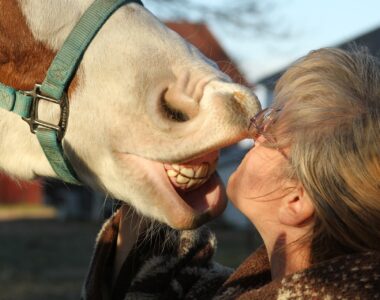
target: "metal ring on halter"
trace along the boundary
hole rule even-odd
[[[36,134],[36,130],[41,127],[54,130],[57,132],[57,136],[59,141],[61,141],[65,134],[68,122],[69,110],[69,104],[67,94],[63,92],[62,99],[58,100],[42,95],[40,91],[41,84],[36,84],[32,91],[27,91],[21,92],[28,96],[32,97],[32,101],[31,108],[30,117],[23,117],[23,120],[29,124],[31,132]],[[40,101],[47,101],[55,104],[60,107],[60,118],[58,124],[49,123],[38,118],[38,109]]]

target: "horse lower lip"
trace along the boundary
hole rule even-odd
[[[182,216],[176,219],[179,227],[186,229],[197,227],[221,214],[226,207],[227,203],[223,185],[220,178],[216,172],[211,175],[211,176],[207,182],[198,188],[191,191],[179,191],[179,194],[184,202],[192,209],[191,217],[185,218]],[[187,224],[184,220],[188,220]]]

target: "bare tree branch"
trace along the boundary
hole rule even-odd
[[[176,21],[183,20],[198,22],[216,22],[221,26],[230,27],[234,30],[239,29],[241,33],[245,32],[281,35],[285,33],[279,33],[278,28],[269,22],[267,17],[274,8],[274,0],[234,0],[232,1],[218,0],[147,0],[143,2],[149,7],[151,7],[158,16],[163,19],[168,19]]]

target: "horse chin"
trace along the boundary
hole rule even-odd
[[[190,229],[195,228],[220,215],[224,210],[227,203],[223,184],[219,176],[215,170],[211,168],[209,174],[203,178],[201,184],[197,184],[187,189],[180,185],[173,183],[173,179],[168,174],[168,164],[143,158],[132,154],[121,154],[123,161],[138,168],[140,181],[144,181],[144,194],[148,194],[150,199],[143,201],[150,204],[152,209],[144,209],[137,203],[129,202],[144,215],[164,222],[170,226],[177,229]],[[188,167],[193,164],[203,163],[204,158],[201,158],[182,164],[174,164],[175,167],[179,165]],[[202,156],[210,159],[210,155]]]
[[[194,210],[197,214],[194,219],[194,222],[187,228],[192,228],[197,227],[214,218],[220,215],[225,209],[227,204],[224,186],[218,174],[215,172],[205,183],[195,189],[188,192],[179,191],[178,193],[182,200]]]

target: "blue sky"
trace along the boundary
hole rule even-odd
[[[361,34],[369,31],[380,26],[380,0],[320,0],[316,1],[304,0],[277,0],[276,10],[268,16],[273,25],[277,23],[285,29],[289,29],[290,35],[289,39],[280,39],[262,35],[245,40],[237,41],[233,38],[225,35],[218,30],[218,26],[211,27],[231,55],[238,63],[249,79],[256,80],[282,68],[299,57],[314,49],[327,46],[333,46]]]
[[[251,81],[255,81],[284,67],[297,58],[305,54],[310,50],[326,46],[332,46],[380,26],[380,0],[374,0],[285,0],[273,0],[275,10],[268,12],[265,16],[267,21],[280,30],[286,30],[291,36],[285,39],[263,34],[242,34],[229,30],[217,23],[209,24],[210,28],[227,51]],[[211,6],[214,0],[209,0]],[[151,8],[147,0],[147,7]],[[256,0],[262,3],[265,0]]]

